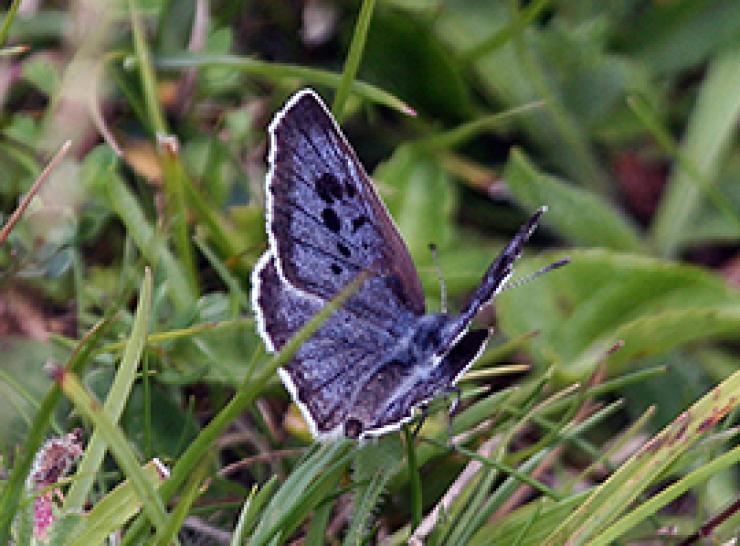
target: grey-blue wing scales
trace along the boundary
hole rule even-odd
[[[295,95],[270,125],[271,151],[267,182],[268,204],[268,228],[279,271],[286,281],[301,291],[328,302],[362,270],[369,270],[370,277],[347,304],[357,314],[389,328],[410,314],[421,315],[426,310],[422,288],[408,251],[358,159],[323,104],[313,92],[306,90]]]
[[[315,436],[332,435],[344,421],[350,409],[359,385],[377,369],[381,350],[395,342],[391,335],[373,324],[364,321],[341,307],[324,321],[316,333],[303,344],[282,371],[283,380],[293,396],[301,404]],[[321,309],[321,303],[296,291],[278,275],[274,258],[267,253],[255,272],[254,278],[256,294],[255,303],[261,311],[258,316],[260,332],[272,351],[277,351]]]

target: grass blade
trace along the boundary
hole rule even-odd
[[[336,119],[341,122],[343,118],[344,105],[349,95],[352,83],[356,76],[359,66],[366,41],[368,31],[375,5],[375,0],[363,0],[361,8],[354,31],[352,40],[345,64],[340,82],[334,100],[332,107],[332,112]]]
[[[141,15],[135,0],[129,0],[129,7],[138,69],[139,69],[145,104],[148,115],[147,120],[153,133],[163,135],[169,133],[158,99],[156,79],[149,49],[146,42]]]
[[[109,535],[117,530],[140,511],[141,505],[130,481],[124,481],[95,503],[94,507],[85,516],[81,524],[76,527],[74,534],[75,540],[68,546],[84,546],[103,543]],[[147,480],[151,482],[154,487],[158,487],[163,483],[165,478],[161,473],[157,463],[149,462],[142,469]]]
[[[589,498],[554,532],[547,539],[545,543],[552,546],[566,544],[573,546],[585,544],[594,537],[616,518],[683,453],[728,413],[740,404],[736,394],[740,389],[740,372],[736,372],[702,398],[643,446],[641,450],[620,467],[609,479],[595,490]]]
[[[691,489],[707,481],[711,476],[740,462],[740,445],[721,455],[682,478],[648,500],[618,520],[590,542],[587,546],[606,546],[674,500]]]
[[[148,519],[158,529],[164,529],[167,523],[167,516],[164,504],[153,485],[146,477],[126,437],[104,410],[99,402],[92,397],[84,388],[75,374],[63,369],[59,369],[54,372],[56,380],[65,394],[80,413],[93,422],[96,432],[99,432],[103,439],[107,443],[111,453],[132,485]]]
[[[151,270],[147,268],[144,274],[140,295],[131,333],[119,367],[107,396],[103,411],[108,415],[113,423],[118,423],[136,378],[138,365],[145,346],[150,317],[153,285]],[[107,447],[99,431],[95,430],[85,450],[84,456],[78,467],[77,476],[65,500],[64,509],[70,511],[82,511],[96,475],[102,463]]]
[[[214,55],[182,54],[184,55],[162,56],[155,59],[155,66],[164,69],[189,69],[195,67],[229,67],[272,82],[283,82],[290,80],[298,79],[313,85],[319,85],[337,89],[341,82],[342,75],[330,71],[290,64],[266,62],[251,58],[228,55]],[[414,109],[397,97],[371,84],[361,81],[352,81],[351,91],[366,100],[388,107],[408,115],[416,116]]]

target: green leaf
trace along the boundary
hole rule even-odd
[[[131,482],[127,480],[118,485],[102,498],[96,501],[92,510],[86,514],[75,529],[74,541],[65,543],[71,546],[81,546],[103,543],[109,535],[121,529],[123,525],[139,512],[142,506]],[[155,488],[162,484],[166,478],[160,472],[159,463],[150,462],[142,467],[144,477]]]
[[[371,25],[360,75],[406,101],[422,113],[426,113],[436,119],[450,119],[458,122],[473,116],[474,112],[469,88],[463,77],[461,67],[435,37],[427,21],[423,18],[408,15],[394,10],[378,9]]]
[[[740,5],[733,0],[681,0],[676,2],[652,4],[628,25],[629,31],[622,36],[621,41],[626,51],[660,78],[665,75],[676,76],[703,63],[714,53],[720,49],[736,42],[740,27]]]
[[[417,265],[431,264],[432,260],[429,248],[429,243],[434,243],[442,250],[453,242],[453,216],[456,206],[456,198],[452,184],[446,173],[434,158],[409,146],[401,146],[394,152],[393,156],[376,169],[374,176],[386,204],[409,249],[411,255]]]
[[[710,65],[708,74],[701,88],[689,121],[684,141],[679,152],[681,161],[677,161],[653,221],[652,234],[656,244],[663,256],[674,256],[678,250],[682,234],[689,230],[695,218],[696,211],[703,196],[702,191],[712,191],[719,170],[736,130],[740,106],[740,47],[736,47],[718,56]],[[729,209],[728,213],[733,216],[736,224],[740,224],[738,211]]]
[[[373,443],[364,446],[357,451],[355,457],[355,468],[353,478],[356,487],[355,506],[351,523],[343,542],[343,546],[358,546],[363,543],[372,513],[379,501],[381,495],[390,479],[403,465],[403,450],[398,434],[391,434]]]
[[[542,223],[553,228],[556,232],[575,244],[586,246],[598,246],[618,250],[640,252],[643,247],[636,229],[626,217],[615,212],[614,208],[598,196],[555,177],[547,175],[537,170],[533,163],[520,151],[516,149],[511,152],[504,175],[506,182],[516,201],[527,210],[533,210],[545,204],[550,208],[543,218]]]
[[[562,98],[565,92],[564,84],[573,78],[575,70],[587,63],[592,65],[600,61],[599,45],[590,40],[587,44],[559,39],[558,48],[545,48],[547,34],[555,33],[554,39],[576,35],[573,31],[562,33],[552,29],[553,25],[531,25],[508,35],[509,41],[488,54],[476,59],[472,67],[484,93],[492,100],[508,109],[536,100],[545,100],[547,104],[543,110],[521,118],[520,126],[553,164],[558,166],[568,177],[578,184],[604,193],[608,193],[607,177],[597,158],[587,132]],[[492,2],[481,2],[473,4],[453,3],[445,6],[444,15],[435,24],[436,35],[453,50],[466,52],[472,50],[509,25],[515,28],[522,12],[516,9],[507,9],[511,4]],[[569,57],[578,55],[583,51],[598,53],[579,63],[567,63]],[[586,80],[584,84],[593,85],[593,81]],[[587,91],[594,96],[597,91]],[[581,88],[580,94],[588,92]]]
[[[41,57],[36,57],[22,64],[22,68],[23,77],[40,91],[50,97],[59,89],[60,83],[60,74],[56,65],[52,63],[49,58]]]
[[[699,268],[654,259],[599,250],[571,251],[572,263],[531,283],[524,289],[506,291],[497,298],[496,303],[501,329],[510,337],[514,338],[528,332],[540,331],[530,344],[530,350],[539,363],[554,363],[564,380],[581,380],[591,372],[616,341],[624,340],[625,346],[610,357],[610,371],[615,371],[636,358],[659,353],[688,342],[718,335],[736,336],[740,325],[740,295],[727,287],[721,279]],[[521,274],[534,270],[562,256],[550,256],[534,260],[527,260],[516,270]]]

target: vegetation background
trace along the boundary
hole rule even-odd
[[[9,2],[0,25],[0,272],[0,543],[241,544],[736,544],[739,533],[738,441],[740,294],[740,152],[736,132],[740,110],[740,3],[735,1],[437,0],[294,1],[164,0],[29,2]],[[480,321],[497,325],[490,347],[463,383],[464,397],[449,440],[444,399],[415,438],[407,430],[367,444],[314,444],[274,371],[309,331],[273,359],[265,354],[255,333],[249,302],[249,272],[266,245],[262,212],[266,124],[288,95],[310,85],[328,101],[377,184],[407,242],[435,310],[439,291],[427,244],[435,241],[454,307],[459,306],[502,245],[534,207],[551,206],[517,273],[523,275],[567,254],[572,264],[502,295]],[[168,480],[150,462],[156,457],[169,467]],[[77,471],[64,478],[66,464],[77,457]]]

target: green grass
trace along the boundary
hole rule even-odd
[[[206,3],[132,0],[53,9],[43,4],[24,13],[16,0],[0,18],[0,53],[10,76],[0,124],[0,393],[0,544],[31,545],[35,499],[47,491],[30,486],[45,440],[84,428],[84,454],[70,476],[60,477],[51,544],[97,544],[120,532],[122,544],[309,544],[622,545],[655,539],[665,529],[676,530],[664,543],[679,544],[724,544],[740,534],[737,494],[740,387],[740,293],[727,279],[737,278],[740,234],[740,149],[737,144],[740,5],[730,0],[626,3],[418,1],[325,2],[316,13],[314,3],[221,1]],[[418,268],[431,312],[439,308],[437,273],[427,245],[437,245],[454,311],[462,305],[488,264],[528,213],[546,203],[550,208],[517,269],[517,278],[568,254],[571,264],[499,296],[479,321],[495,326],[490,345],[463,386],[462,405],[449,424],[444,396],[434,402],[417,436],[410,427],[371,442],[314,442],[275,372],[358,286],[358,278],[275,355],[266,355],[254,328],[248,275],[266,244],[262,209],[266,124],[291,92],[313,86],[340,120],[400,229]],[[312,45],[303,37],[325,24],[326,36]]]

